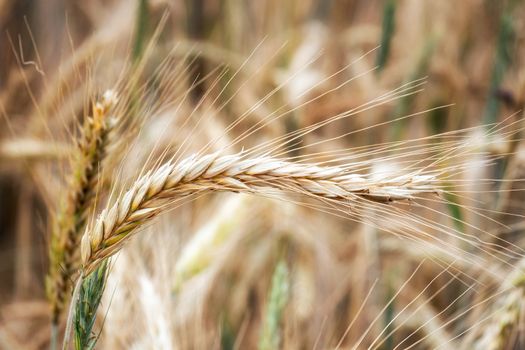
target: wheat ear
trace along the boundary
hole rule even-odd
[[[517,265],[516,269],[506,278],[502,286],[504,292],[502,298],[498,299],[494,307],[497,312],[492,311],[490,321],[482,330],[482,334],[475,344],[474,349],[500,350],[511,348],[513,336],[512,335],[520,325],[523,319],[523,313],[525,293],[525,259],[522,259]]]
[[[333,166],[320,166],[309,164],[291,162],[268,157],[245,158],[243,153],[221,156],[217,153],[199,157],[192,156],[176,164],[169,162],[139,178],[126,193],[119,198],[114,205],[102,211],[93,227],[86,230],[81,243],[81,251],[83,267],[86,275],[93,271],[102,260],[114,254],[136,229],[165,209],[170,202],[193,194],[211,191],[227,191],[265,194],[270,189],[306,194],[317,198],[347,202],[360,198],[383,202],[407,200],[424,193],[436,193],[435,184],[437,180],[434,176],[415,173],[377,181],[371,181],[360,175],[350,173],[349,168]]]
[[[48,298],[51,304],[52,320],[53,324],[57,325],[63,312],[69,291],[73,274],[78,270],[80,264],[79,247],[80,240],[90,209],[93,205],[99,180],[99,171],[100,165],[105,158],[115,120],[109,114],[117,100],[114,91],[106,91],[100,101],[95,103],[93,107],[93,116],[85,119],[81,132],[72,166],[73,171],[67,189],[66,200],[56,216],[51,239],[50,252],[50,267],[46,282]]]

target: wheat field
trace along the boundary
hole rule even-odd
[[[525,348],[525,146],[523,140],[525,93],[525,2],[518,0],[431,1],[427,0],[309,0],[305,1],[177,0],[0,0],[0,313],[0,349],[470,349],[513,350]]]

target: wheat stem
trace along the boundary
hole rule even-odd
[[[108,266],[107,261],[104,261],[96,271],[97,272],[92,274],[82,281],[79,291],[78,299],[75,304],[75,310],[73,316],[73,323],[75,338],[75,348],[80,350],[93,349],[98,339],[98,335],[94,334],[93,330],[95,323],[97,314],[97,310],[101,301],[105,285]]]
[[[281,348],[282,338],[282,325],[284,312],[290,296],[290,291],[289,270],[285,260],[281,258],[274,270],[268,302],[266,306],[265,315],[259,340],[258,349],[261,350],[277,349]]]

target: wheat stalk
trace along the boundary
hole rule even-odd
[[[108,266],[107,261],[104,261],[96,271],[85,279],[79,288],[78,295],[78,302],[74,303],[75,312],[73,321],[73,325],[75,332],[74,343],[75,341],[75,349],[94,349],[99,336],[92,333],[95,325],[97,310],[101,302],[102,295],[105,288]]]
[[[25,138],[20,138],[18,139],[13,139],[0,142],[0,160],[20,160],[35,161],[53,159],[60,159],[70,155],[70,150],[68,145],[48,142],[35,139]]]
[[[334,166],[319,166],[311,164],[295,163],[268,157],[245,158],[243,153],[223,156],[217,153],[199,157],[192,156],[176,164],[169,162],[139,178],[126,193],[119,198],[114,205],[101,212],[94,226],[86,231],[82,239],[81,247],[82,263],[86,275],[93,271],[102,260],[114,254],[136,229],[165,209],[169,202],[198,193],[213,191],[227,191],[265,194],[270,189],[306,194],[316,198],[346,202],[360,198],[387,203],[394,201],[409,200],[424,193],[437,193],[435,185],[437,180],[434,176],[416,173],[375,181],[371,181],[360,175],[350,173],[349,168]]]
[[[282,347],[282,326],[284,311],[289,300],[290,294],[290,290],[289,269],[285,261],[282,257],[277,264],[273,273],[270,291],[267,306],[266,304],[265,316],[259,340],[258,350],[274,349],[278,349]]]
[[[93,205],[99,181],[99,168],[106,155],[111,132],[114,128],[115,120],[108,114],[117,101],[115,93],[109,89],[102,97],[100,101],[93,105],[93,117],[87,117],[81,130],[81,135],[77,145],[77,151],[72,167],[73,171],[67,191],[67,197],[65,203],[57,214],[52,233],[50,249],[50,267],[46,281],[48,298],[51,304],[53,324],[58,324],[66,303],[73,275],[78,270],[80,262],[79,251],[80,238],[88,216]]]

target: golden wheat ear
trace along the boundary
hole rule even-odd
[[[303,194],[323,200],[339,202],[344,205],[351,201],[362,200],[385,202],[408,200],[425,193],[434,193],[438,191],[434,185],[438,181],[431,175],[409,174],[379,181],[373,181],[357,174],[350,173],[348,169],[343,167],[296,163],[267,157],[244,158],[243,153],[221,156],[216,153],[200,157],[190,157],[177,164],[169,162],[139,178],[127,192],[117,200],[115,204],[102,212],[93,228],[87,230],[82,239],[81,247],[82,263],[86,275],[93,271],[102,260],[116,253],[123,243],[140,227],[167,208],[175,201],[199,193],[215,191],[243,192],[264,195],[273,190]]]
[[[71,287],[71,281],[80,264],[79,247],[81,233],[93,208],[100,180],[100,170],[112,138],[112,131],[115,126],[115,118],[111,116],[111,112],[117,102],[117,97],[114,91],[108,90],[103,95],[100,100],[93,105],[93,116],[86,118],[80,132],[80,136],[72,162],[70,178],[63,202],[54,219],[49,253],[50,261],[50,266],[46,281],[47,296],[51,305],[51,317],[54,325],[58,324],[63,313]]]

